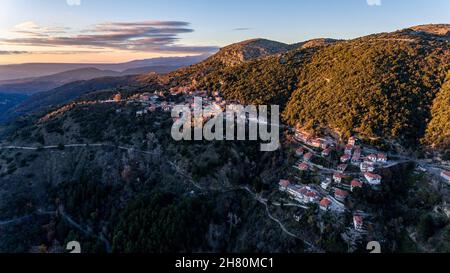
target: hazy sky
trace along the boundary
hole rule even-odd
[[[0,0],[0,64],[31,62],[117,62],[168,55],[191,55],[212,52],[221,46],[247,39],[260,37],[290,43],[321,37],[340,38],[351,38],[378,32],[391,31],[419,24],[438,23],[450,23],[450,0],[444,0],[238,0],[30,0]]]

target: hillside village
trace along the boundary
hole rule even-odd
[[[384,181],[380,170],[390,168],[411,160],[395,155],[390,158],[389,153],[380,151],[370,146],[366,145],[355,136],[350,137],[345,143],[330,136],[318,137],[300,128],[293,128],[287,127],[293,134],[294,143],[297,162],[291,167],[295,178],[291,180],[280,178],[277,190],[284,195],[306,209],[313,205],[317,205],[321,213],[329,213],[334,214],[338,217],[344,213],[350,213],[353,221],[349,224],[349,232],[342,235],[344,240],[353,245],[367,233],[367,226],[372,220],[370,214],[360,210],[352,211],[347,206],[347,200],[356,190],[367,187],[377,192]],[[205,122],[219,111],[224,110],[227,105],[239,103],[235,101],[227,101],[217,92],[201,91],[187,87],[171,89],[168,95],[161,92],[138,94],[126,100],[126,102],[140,105],[141,109],[135,112],[137,118],[160,109],[168,113],[175,105],[179,103],[189,105],[192,110],[194,106],[194,97],[202,97],[204,104],[204,116],[200,122]],[[450,183],[450,172],[441,169],[440,176],[444,182]],[[319,181],[311,183],[304,175],[318,177]],[[122,97],[118,94],[109,101],[123,102]],[[419,164],[418,169],[424,169]]]
[[[377,169],[386,167],[390,163],[385,153],[368,149],[361,145],[356,137],[351,137],[346,145],[339,145],[337,140],[330,137],[321,138],[317,138],[297,128],[295,132],[295,140],[299,146],[295,152],[298,159],[293,168],[303,173],[313,173],[320,178],[320,184],[302,184],[310,182],[297,177],[297,181],[280,180],[279,185],[279,190],[286,193],[293,199],[305,205],[316,204],[322,212],[329,212],[339,214],[347,211],[346,204],[346,200],[355,190],[364,186],[370,187],[376,190],[382,182],[382,176],[376,173]],[[353,227],[358,232],[363,233],[365,229],[364,216],[364,212],[357,211],[353,213]],[[321,163],[327,165],[328,167],[321,165]]]
[[[377,224],[376,220],[372,214],[349,205],[349,199],[362,188],[379,191],[385,180],[382,171],[403,163],[414,161],[413,159],[390,152],[382,151],[368,145],[356,136],[352,136],[344,141],[333,136],[327,135],[321,136],[315,135],[299,127],[282,126],[290,140],[285,148],[293,151],[296,161],[284,175],[274,182],[270,190],[257,194],[247,186],[246,190],[254,194],[256,199],[267,206],[271,205],[281,208],[285,205],[296,208],[296,211],[285,209],[278,210],[278,216],[284,219],[280,224],[290,225],[290,231],[304,233],[302,229],[296,229],[287,219],[291,219],[295,222],[300,222],[301,210],[308,211],[312,208],[319,217],[317,224],[321,225],[322,217],[329,214],[341,225],[346,227],[345,231],[339,235],[349,246],[349,250],[354,251],[359,243],[367,236],[371,235],[372,226]],[[147,115],[170,113],[174,106],[180,104],[189,105],[193,110],[195,97],[202,97],[204,114],[200,122],[205,122],[219,112],[225,110],[226,106],[239,102],[225,100],[219,92],[212,92],[197,90],[190,88],[178,88],[168,91],[162,91],[148,92],[144,91],[136,92],[127,97],[118,91],[106,99],[73,102],[41,118],[39,122],[46,122],[72,109],[78,105],[85,105],[106,104],[111,105],[117,116],[127,112],[128,116],[137,120],[142,119]],[[434,168],[440,172],[430,174],[440,177],[441,181],[450,183],[450,171]],[[425,162],[417,161],[417,170],[421,172],[428,172],[432,170]],[[71,143],[65,143],[69,148]]]

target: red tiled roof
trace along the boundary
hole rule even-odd
[[[304,170],[305,170],[309,169],[309,165],[305,163],[302,163],[298,165],[299,169]]]
[[[324,207],[328,207],[331,203],[331,201],[327,198],[323,198],[320,202],[320,206]]]
[[[448,177],[450,177],[450,171],[444,171],[441,173]]]
[[[306,196],[311,197],[316,197],[317,195],[315,192],[309,191],[306,193]]]
[[[336,173],[332,176],[336,178],[342,178],[340,179],[345,178],[345,177],[346,176],[340,173]]]
[[[377,174],[366,172],[368,173],[366,173],[363,175],[372,179],[381,179],[381,176]]]
[[[287,180],[280,180],[279,185],[284,187],[288,187],[290,184],[291,183]]]
[[[363,183],[362,185],[362,182],[357,179],[355,179],[351,181],[351,186],[354,187],[362,187]]]
[[[336,189],[335,191],[335,195],[338,196],[344,197],[348,196],[348,192],[340,189]]]
[[[310,158],[314,155],[313,154],[309,152],[305,154],[304,157],[305,158]]]

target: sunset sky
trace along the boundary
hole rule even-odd
[[[39,62],[97,62],[111,63],[162,56],[183,56],[215,52],[221,46],[247,39],[260,37],[290,43],[321,37],[338,38],[351,38],[377,32],[392,31],[414,25],[433,23],[450,23],[450,0],[296,0],[280,0],[276,1],[262,0],[119,0],[0,0],[0,64]]]

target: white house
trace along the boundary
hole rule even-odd
[[[373,162],[377,162],[377,158],[378,158],[376,154],[371,154],[367,156],[368,159]]]
[[[333,176],[333,178],[334,182],[339,184],[340,182],[341,184],[342,180],[346,177],[343,174],[339,173],[335,173]]]
[[[387,163],[387,155],[382,153],[378,153],[380,154],[377,154],[377,162],[382,163]]]
[[[365,177],[369,184],[373,185],[377,185],[381,184],[381,181],[382,177],[380,175],[369,172],[365,172],[367,173],[364,173],[364,177]]]
[[[326,178],[325,180],[321,182],[321,187],[326,190],[330,186],[331,182],[331,178]]]
[[[363,162],[360,164],[360,168],[361,172],[365,173],[366,172],[373,172],[375,170],[375,166],[373,162]]]
[[[307,186],[300,187],[298,186],[290,186],[287,188],[287,192],[297,201],[303,203],[309,203],[318,201],[319,195],[316,191],[311,188]]]

